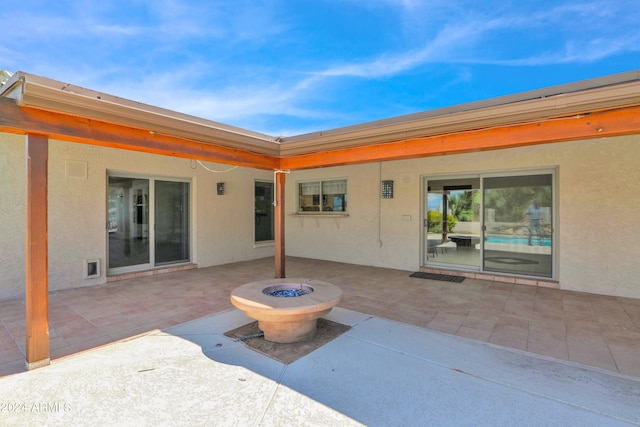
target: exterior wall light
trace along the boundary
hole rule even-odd
[[[385,180],[381,182],[381,197],[385,199],[389,199],[394,197],[394,181],[392,180]]]

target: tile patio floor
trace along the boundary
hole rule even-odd
[[[288,277],[307,277],[328,281],[342,288],[344,293],[340,307],[463,337],[588,365],[640,378],[640,300],[582,293],[471,279],[467,278],[463,283],[442,282],[408,277],[411,272],[307,259],[287,257],[286,273]],[[245,282],[273,278],[274,258],[258,260],[117,281],[99,286],[59,291],[50,293],[49,320],[52,359],[58,358],[155,330],[161,329],[231,308],[229,297],[231,290]],[[24,301],[20,299],[0,301],[0,376],[24,371],[25,331]]]

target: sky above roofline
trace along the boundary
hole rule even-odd
[[[640,9],[636,0],[537,1],[533,2],[450,0],[325,0],[147,1],[22,1],[19,6],[0,10],[4,41],[0,48],[0,69],[25,72],[275,136],[291,136],[361,123],[633,70],[640,68]]]

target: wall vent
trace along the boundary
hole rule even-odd
[[[85,260],[85,278],[95,278],[100,277],[101,274],[100,269],[100,260],[98,259],[93,259],[91,260]]]

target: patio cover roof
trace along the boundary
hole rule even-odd
[[[592,116],[605,112],[618,111],[640,105],[640,70],[475,102],[350,126],[289,137],[275,137],[145,104],[22,72],[15,73],[0,90],[0,130],[19,133],[42,132],[56,138],[88,143],[264,168],[303,168],[453,153],[636,132],[640,131],[638,123],[633,126],[612,127],[612,123],[592,120]],[[501,141],[499,129],[518,126],[525,137],[509,141]],[[483,143],[484,137],[477,132],[492,130],[491,142]],[[565,121],[562,126],[540,128],[542,123],[548,124],[559,120]],[[65,127],[57,125],[67,116]],[[444,143],[442,137],[457,137]],[[630,116],[639,116],[635,110]]]

